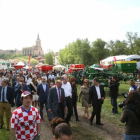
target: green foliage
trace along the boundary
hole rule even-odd
[[[54,59],[54,52],[50,50],[47,51],[49,52],[45,54],[45,63],[51,65],[53,65]]]
[[[68,46],[67,44],[65,48],[60,50],[59,53],[59,58],[58,56],[59,63],[64,65],[67,64],[71,64],[75,63],[80,64],[80,63],[87,64],[88,64],[88,63],[90,60],[90,54],[88,52],[90,48],[90,44],[88,40],[89,39],[85,39],[83,40],[78,39],[74,42],[68,44]]]
[[[92,46],[89,51],[89,52],[91,55],[93,59],[93,62],[95,62],[99,63],[99,61],[109,56],[109,50],[105,48],[106,42],[101,39],[98,39],[92,43],[93,48]]]
[[[100,38],[94,41],[90,44],[91,43],[87,40],[89,39],[77,39],[77,40],[72,42],[65,46],[65,48],[60,50],[59,53],[58,59],[59,63],[63,65],[70,64],[79,64],[83,63],[85,65],[91,65],[95,63],[99,63],[99,61],[106,58],[110,56],[121,55],[129,55],[136,54],[140,55],[140,39],[137,33],[127,32],[126,34],[127,40],[122,40],[124,41],[117,40],[115,41],[111,40],[108,42],[106,42],[101,39]]]
[[[30,62],[30,66],[34,66],[38,64],[39,62],[33,58],[31,58]]]

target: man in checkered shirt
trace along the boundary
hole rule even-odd
[[[41,123],[42,121],[39,113],[37,109],[34,107],[30,105],[32,100],[32,94],[28,91],[26,91],[21,94],[21,96],[22,106],[21,106],[15,110],[12,114],[11,121],[11,140],[14,140],[15,134],[16,131],[16,140],[38,140],[40,139]]]

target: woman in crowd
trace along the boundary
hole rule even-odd
[[[61,118],[56,117],[56,118],[53,119],[51,123],[52,131],[53,135],[53,139],[56,140],[72,140],[72,132],[68,124],[66,124],[64,120]]]
[[[130,92],[126,101],[125,102],[125,106],[123,110],[123,112],[121,118],[121,122],[124,123],[126,122],[125,129],[124,140],[140,140],[140,93],[137,91],[130,91]]]
[[[37,107],[38,96],[37,93],[37,84],[38,86],[37,78],[35,77],[33,77],[32,82],[30,84],[30,89],[31,93],[33,96],[32,102],[32,106]]]
[[[85,107],[84,113],[83,117],[87,119],[90,119],[88,111],[88,107],[89,93],[89,80],[88,79],[84,79],[83,86],[81,86],[79,96],[79,102],[80,100],[81,95],[82,97],[82,107]]]
[[[72,91],[72,102],[75,114],[76,122],[80,122],[79,121],[77,110],[77,92],[76,81],[75,77],[71,77],[70,76],[69,81],[71,85]]]
[[[38,84],[41,84],[42,83],[40,75],[39,76],[38,74],[37,79]]]
[[[32,81],[32,76],[30,72],[27,77],[27,81],[26,82],[29,87],[30,85],[30,84]]]
[[[50,83],[52,82],[50,78],[49,79],[48,77],[47,82],[49,86],[50,89]]]

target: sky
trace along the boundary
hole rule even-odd
[[[16,49],[20,50],[24,47],[29,47],[35,45],[38,33],[40,37],[41,41],[42,47],[45,53],[49,50],[56,52],[65,47],[69,43],[75,42],[77,38],[82,39],[88,38],[90,42],[94,41],[98,38],[100,38],[107,42],[111,40],[121,39],[120,40],[126,39],[126,32],[135,32],[140,33],[140,0],[0,0],[0,48],[5,50],[10,49]]]

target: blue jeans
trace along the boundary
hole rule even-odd
[[[140,135],[130,135],[124,134],[124,140],[140,140]]]
[[[111,97],[111,105],[113,106],[112,111],[114,113],[118,113],[117,98],[115,98]]]

